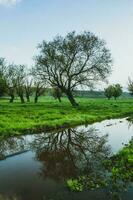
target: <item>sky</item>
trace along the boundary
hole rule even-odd
[[[107,46],[111,52],[113,60],[113,71],[109,79],[110,84],[120,83],[126,90],[129,75],[133,79],[133,0],[0,0],[0,57],[5,57],[9,63],[13,62],[17,64],[27,64],[27,66],[33,65],[33,58],[37,53],[37,45],[43,40],[51,41],[56,35],[65,36],[69,32],[74,30],[78,33],[83,32],[84,30],[93,32],[102,39],[106,40]]]

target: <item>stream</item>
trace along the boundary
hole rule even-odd
[[[66,184],[66,180],[83,174],[90,173],[90,175],[94,175],[104,173],[104,169],[102,167],[101,162],[111,155],[115,154],[127,144],[133,136],[133,125],[125,118],[123,119],[115,119],[102,121],[86,126],[80,126],[63,130],[50,132],[46,132],[39,134],[29,135],[9,138],[5,140],[0,141],[0,194],[5,195],[9,197],[16,196],[21,200],[90,200],[104,200],[108,199],[108,193],[106,189],[86,190],[82,192],[73,192],[68,189]],[[121,195],[121,200],[131,200],[133,196],[133,189],[129,188],[127,192],[123,192]]]

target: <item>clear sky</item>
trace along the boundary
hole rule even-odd
[[[79,32],[86,30],[94,33],[106,40],[108,47],[111,51],[114,62],[113,67],[113,73],[109,79],[110,83],[121,83],[126,89],[128,76],[133,76],[133,0],[0,0],[0,57],[5,57],[10,62],[14,62],[17,64],[23,64],[32,65],[33,61],[32,59],[36,52],[36,45],[43,40],[50,40],[58,34],[63,35],[71,31],[75,30]]]

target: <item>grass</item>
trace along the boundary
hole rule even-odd
[[[29,103],[21,104],[18,100],[12,104],[8,103],[7,99],[0,100],[0,135],[1,137],[14,135],[18,135],[26,133],[31,133],[39,131],[46,130],[61,128],[72,126],[99,121],[106,119],[121,117],[127,116],[133,112],[133,99],[122,99],[115,101],[116,100],[98,99],[76,98],[80,105],[78,108],[73,108],[65,97],[64,100],[63,98],[62,103],[60,103],[52,98],[48,97],[42,97],[39,103],[35,104],[33,103]]]

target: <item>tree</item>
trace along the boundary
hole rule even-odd
[[[71,32],[64,38],[60,36],[56,37],[53,41],[49,42],[44,41],[39,45],[40,53],[35,59],[36,63],[36,72],[40,77],[41,81],[45,80],[51,86],[58,87],[62,92],[66,94],[70,102],[74,106],[78,105],[74,98],[73,93],[79,86],[91,86],[98,81],[104,81],[111,72],[111,65],[112,61],[111,59],[111,55],[109,51],[105,46],[105,42],[93,34],[89,32],[85,32],[81,34],[76,34],[75,32]]]
[[[10,103],[13,103],[15,97],[16,89],[16,83],[17,85],[16,80],[16,65],[12,64],[11,64],[7,66],[6,72],[5,74],[7,86],[7,92],[10,97]]]
[[[25,102],[24,97],[24,92],[25,94],[24,87],[25,80],[26,74],[25,65],[16,65],[16,91],[19,97],[20,97],[21,103],[24,103]]]
[[[6,67],[6,63],[4,58],[0,58],[0,97],[2,97],[6,92],[7,88],[5,76]]]
[[[34,84],[33,82],[34,94],[35,92],[34,102],[37,103],[38,102],[38,98],[42,95],[43,95],[46,90],[46,82],[41,80],[40,79],[40,78],[36,72],[35,68],[33,67],[32,66],[31,73],[29,73],[33,76]]]
[[[115,88],[111,85],[107,87],[104,91],[105,93],[105,95],[109,100],[112,96],[113,98],[114,89]]]
[[[33,89],[32,85],[33,81],[31,77],[27,76],[25,80],[25,86],[24,84],[25,91],[27,102],[30,102],[30,97],[33,93]]]
[[[121,96],[122,92],[122,86],[120,84],[116,84],[112,87],[114,88],[113,91],[113,96],[115,99],[116,101],[117,97]]]
[[[7,87],[6,86],[6,81],[7,80],[3,79],[3,76],[2,78],[0,74],[0,97],[2,97],[6,92]]]
[[[38,98],[42,95],[44,94],[45,90],[45,89],[44,85],[42,81],[35,81],[34,84],[35,95],[34,102],[37,103],[38,102]]]
[[[130,79],[130,76],[128,79],[128,89],[129,93],[133,96],[133,80]]]
[[[62,93],[60,89],[58,87],[54,87],[52,90],[52,94],[55,99],[58,99],[59,102],[61,102]]]

